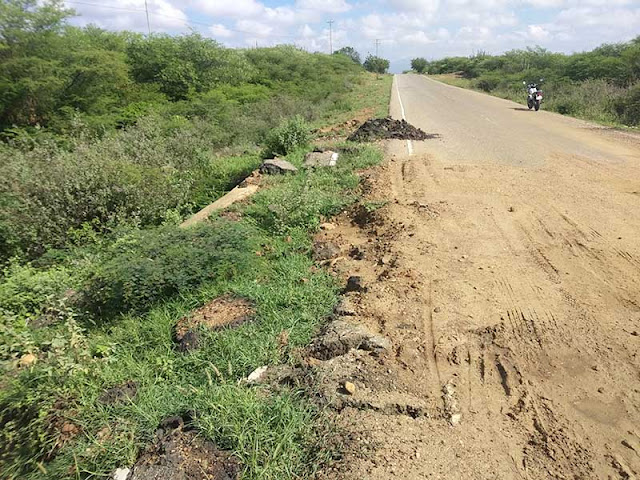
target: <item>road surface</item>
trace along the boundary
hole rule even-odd
[[[348,270],[361,275],[371,287],[359,300],[359,320],[393,341],[393,354],[380,360],[360,359],[356,379],[359,408],[345,408],[341,414],[345,426],[363,445],[374,446],[368,453],[347,458],[343,472],[348,478],[377,479],[617,479],[640,478],[640,139],[633,134],[615,131],[545,111],[533,112],[516,103],[449,86],[418,75],[398,75],[394,81],[391,114],[441,138],[420,142],[392,141],[387,165],[367,179],[370,198],[390,200],[375,223],[363,229],[349,228],[340,233],[365,253],[364,260],[349,260]]]

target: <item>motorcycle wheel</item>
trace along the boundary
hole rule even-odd
[[[528,102],[527,105],[529,110],[531,110],[533,106],[534,105],[530,102]]]
[[[540,102],[538,101],[536,101],[534,107],[535,105],[535,111],[538,111],[540,107]]]

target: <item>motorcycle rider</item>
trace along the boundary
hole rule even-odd
[[[530,109],[534,107],[536,111],[539,110],[540,104],[542,100],[542,93],[539,89],[539,84],[535,82],[531,82],[527,84],[527,82],[523,80],[523,85],[526,85],[527,95],[528,93],[527,104],[528,108]],[[545,80],[541,78],[539,81],[541,83]]]

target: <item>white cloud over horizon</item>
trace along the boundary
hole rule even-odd
[[[364,56],[375,51],[375,39],[379,40],[380,55],[390,59],[394,70],[408,69],[410,59],[419,56],[433,59],[451,55],[469,55],[481,50],[491,53],[500,53],[511,49],[539,45],[554,51],[567,52],[589,50],[603,43],[629,40],[640,33],[640,0],[376,0],[365,2],[358,0],[192,0],[147,0],[152,31],[175,34],[186,33],[193,29],[233,47],[262,46],[284,43],[292,43],[312,51],[329,51],[329,20],[333,20],[332,33],[334,50],[350,44]],[[68,5],[82,15],[73,21],[81,25],[92,23],[107,29],[125,29],[146,32],[147,26],[143,0],[107,0],[93,4],[97,0],[69,1]]]

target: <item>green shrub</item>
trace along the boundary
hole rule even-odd
[[[627,91],[627,93],[619,97],[614,103],[614,108],[622,123],[631,126],[640,125],[640,84],[636,84]]]
[[[46,270],[38,270],[30,265],[24,265],[12,264],[5,269],[0,284],[0,308],[20,316],[35,316],[52,303],[61,298],[66,290],[72,287],[74,283],[70,271],[63,267],[56,267]]]
[[[167,299],[210,282],[225,282],[244,272],[248,271],[256,260],[256,248],[247,225],[219,220],[213,224],[205,224],[186,229],[168,226],[146,231],[140,231],[120,239],[105,252],[104,260],[90,277],[82,292],[84,305],[100,317],[105,317],[126,311],[143,312],[161,299]]]
[[[486,92],[490,92],[496,89],[500,83],[500,77],[495,75],[485,75],[478,78],[473,83],[474,87]]]
[[[298,115],[288,120],[270,132],[265,141],[263,156],[266,158],[273,156],[286,155],[301,147],[307,146],[311,138],[309,125],[304,120],[301,116]]]

